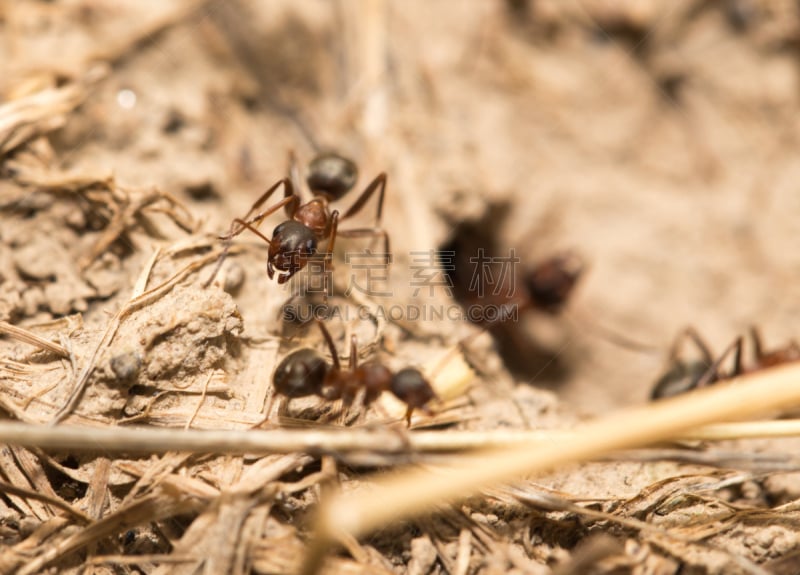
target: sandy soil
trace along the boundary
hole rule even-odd
[[[581,255],[587,268],[562,314],[529,312],[496,343],[463,321],[330,321],[339,350],[356,333],[362,357],[379,356],[392,367],[434,364],[470,335],[464,357],[477,373],[466,396],[460,379],[437,423],[475,429],[567,426],[586,416],[646,402],[678,331],[692,324],[717,354],[751,325],[759,326],[769,348],[793,339],[800,318],[798,228],[798,41],[800,14],[792,1],[656,2],[380,2],[113,2],[75,1],[0,4],[0,319],[54,342],[49,352],[7,336],[0,341],[0,406],[9,418],[26,421],[235,429],[259,423],[271,396],[270,376],[278,360],[301,343],[320,346],[318,334],[279,321],[291,291],[266,278],[266,246],[250,233],[241,234],[212,287],[203,288],[223,247],[217,237],[287,170],[290,150],[303,170],[319,148],[334,148],[358,161],[361,188],[382,171],[389,176],[382,223],[392,239],[393,265],[385,285],[392,298],[342,295],[356,273],[339,259],[332,306],[456,306],[443,290],[419,289],[415,274],[422,252],[446,248],[463,222],[477,223],[501,255],[516,250],[521,271],[564,249]],[[574,504],[688,534],[692,545],[665,539],[637,524],[610,524],[571,508],[490,499],[472,502],[462,515],[391,529],[330,564],[333,571],[579,573],[585,560],[598,572],[673,573],[790,572],[797,541],[793,520],[782,524],[725,514],[731,509],[767,509],[797,498],[796,476],[757,468],[621,460],[562,470],[535,483]],[[0,490],[0,572],[32,572],[54,565],[68,573],[104,555],[187,554],[230,535],[209,525],[240,521],[244,534],[232,544],[242,556],[206,557],[206,565],[226,565],[233,572],[286,572],[303,546],[305,511],[317,494],[300,490],[253,513],[242,503],[168,508],[131,530],[112,527],[40,564],[24,565],[25,549],[38,549],[63,518],[52,506]],[[136,501],[152,473],[148,461],[10,449],[0,460],[0,480],[64,499],[97,522]],[[204,482],[219,495],[254,480],[292,482],[320,471],[319,461],[288,454],[268,472],[246,458],[184,459],[173,453],[159,460],[173,487],[216,500],[191,481]],[[92,572],[195,573],[199,559],[176,566],[164,561],[93,564]],[[794,440],[723,444],[725,451],[792,453]],[[291,416],[323,419],[329,407],[315,400],[292,405]],[[342,228],[371,225],[372,206]],[[340,253],[363,248],[363,239],[337,240]],[[465,530],[480,541],[463,560]],[[348,467],[341,475],[357,485],[361,474]],[[698,528],[691,519],[697,514],[713,518]]]

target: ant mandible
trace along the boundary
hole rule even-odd
[[[347,211],[340,217],[338,210],[330,210],[329,203],[340,199],[354,187],[358,177],[358,169],[354,162],[333,152],[324,152],[315,157],[310,164],[306,182],[314,197],[304,204],[293,182],[296,170],[295,156],[290,153],[290,176],[280,180],[264,192],[253,204],[245,216],[233,220],[228,233],[218,238],[227,243],[246,229],[254,233],[268,244],[267,273],[271,280],[278,270],[278,283],[283,284],[307,265],[308,261],[316,255],[318,244],[327,239],[329,244],[323,260],[326,264],[332,256],[336,237],[383,237],[384,257],[389,258],[389,236],[380,226],[387,176],[384,171],[373,179]],[[338,223],[354,216],[360,211],[377,190],[378,194],[375,227],[346,230],[338,230]],[[257,229],[263,220],[284,207],[289,219],[274,228],[271,240]],[[261,212],[262,207],[281,186],[284,193],[284,198]],[[210,285],[220,268],[230,248],[227,244],[214,271],[205,285]]]
[[[277,367],[273,376],[274,392],[290,399],[316,395],[328,400],[342,400],[346,407],[352,404],[360,389],[365,389],[364,402],[365,407],[372,403],[385,391],[390,391],[408,406],[405,417],[408,425],[415,409],[426,409],[427,404],[437,397],[428,381],[418,369],[410,367],[394,372],[374,359],[358,366],[356,336],[351,337],[348,368],[343,368],[331,335],[323,323],[316,320],[332,356],[332,363],[328,364],[316,350],[308,348],[297,350],[286,356]]]
[[[670,368],[657,382],[651,394],[651,399],[655,400],[670,397],[748,373],[791,362],[800,360],[800,345],[792,340],[784,347],[769,351],[764,350],[760,334],[756,327],[750,326],[749,333],[753,345],[754,363],[749,366],[744,365],[742,360],[744,339],[741,335],[715,360],[710,349],[695,330],[690,327],[685,328],[677,337],[670,352]],[[684,361],[679,358],[681,343],[688,338],[693,342],[700,352],[702,358],[692,361]],[[719,368],[731,353],[734,353],[732,369],[727,373],[722,373]]]

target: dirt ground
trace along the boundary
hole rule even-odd
[[[568,427],[580,419],[647,402],[679,330],[693,325],[717,355],[750,326],[758,325],[769,349],[798,337],[800,261],[798,238],[800,123],[800,8],[788,0],[490,1],[277,0],[269,2],[59,0],[0,4],[0,320],[30,336],[4,326],[0,346],[0,409],[7,420],[105,427],[133,424],[192,429],[246,429],[261,422],[272,398],[271,376],[279,359],[302,344],[324,349],[316,328],[282,321],[285,306],[304,279],[282,286],[266,276],[267,245],[248,231],[238,236],[212,285],[206,285],[224,246],[219,239],[267,187],[286,176],[292,151],[302,172],[320,149],[335,149],[358,162],[360,191],[382,171],[389,177],[381,222],[391,238],[392,266],[377,295],[349,288],[366,278],[345,255],[364,249],[364,238],[339,238],[330,307],[341,312],[327,322],[341,355],[347,357],[349,336],[356,334],[361,358],[378,357],[393,369],[465,361],[459,376],[437,388],[444,402],[414,425],[447,431]],[[558,470],[413,522],[392,525],[329,559],[330,573],[796,573],[800,560],[794,439],[691,445],[679,457],[622,457]],[[4,446],[0,458],[0,573],[282,573],[295,571],[331,461],[298,453],[267,456],[130,455],[57,452]],[[494,255],[516,254],[518,274],[556,253],[578,253],[586,267],[563,312],[528,311],[496,340],[465,321],[408,317],[408,309],[461,309],[442,286],[432,288],[419,278],[447,281],[429,250],[447,250],[465,224],[494,245]],[[284,424],[331,426],[330,402],[305,398],[286,407]],[[367,472],[395,463],[365,464],[342,458],[337,473],[346,489],[365,488]],[[343,229],[373,226],[374,199]],[[399,408],[388,401],[365,415],[379,421]],[[262,226],[266,234],[283,219],[281,211]],[[275,491],[255,497],[256,485],[275,485]],[[382,315],[391,305],[406,312],[402,318]],[[356,192],[336,204],[344,215]]]

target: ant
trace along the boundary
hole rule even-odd
[[[364,406],[370,405],[385,391],[390,391],[408,406],[405,417],[408,426],[415,408],[427,411],[427,404],[437,397],[429,382],[417,368],[409,367],[394,373],[384,365],[374,360],[358,365],[357,356],[357,338],[353,334],[350,344],[349,365],[343,369],[332,337],[323,322],[316,320],[331,353],[332,363],[328,364],[320,353],[310,347],[296,350],[284,358],[277,367],[273,376],[274,392],[290,399],[315,395],[328,400],[343,400],[345,406],[351,405],[360,389],[365,389]]]
[[[764,350],[760,334],[756,327],[750,327],[749,332],[753,347],[754,363],[750,366],[745,366],[742,361],[744,338],[740,335],[715,361],[709,348],[693,328],[687,327],[677,336],[670,352],[670,368],[657,382],[651,394],[651,400],[667,398],[741,375],[787,363],[800,360],[800,345],[795,341],[790,341],[785,347],[769,351]],[[685,361],[679,358],[680,346],[687,337],[695,344],[702,356],[699,360]],[[731,353],[735,354],[732,369],[727,373],[720,372],[720,366]]]
[[[296,164],[294,155],[290,153],[290,176],[280,180],[264,192],[253,204],[245,216],[233,219],[228,233],[218,238],[228,242],[213,273],[205,285],[210,285],[220,268],[230,246],[229,241],[247,229],[254,233],[268,244],[267,273],[271,280],[278,270],[277,282],[282,285],[303,268],[317,253],[318,243],[329,240],[324,262],[330,261],[337,235],[341,237],[382,237],[385,257],[389,257],[389,236],[379,225],[382,213],[387,177],[384,171],[371,181],[351,206],[341,217],[338,210],[330,210],[329,204],[344,197],[354,186],[358,178],[358,169],[353,161],[333,152],[325,152],[318,155],[310,162],[306,183],[314,198],[304,203],[293,181],[296,181]],[[338,223],[354,216],[360,211],[377,190],[378,200],[374,227],[338,231]],[[272,238],[268,238],[257,229],[264,219],[284,207],[288,219],[274,228]],[[282,187],[284,198],[260,212],[262,207],[277,190]]]
[[[576,284],[583,274],[585,267],[583,259],[573,251],[566,251],[552,256],[538,264],[524,274],[523,283],[527,291],[527,296],[523,305],[523,309],[535,309],[548,314],[557,314],[564,308]]]

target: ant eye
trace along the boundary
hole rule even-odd
[[[334,200],[339,199],[352,189],[357,180],[358,173],[356,164],[350,160],[334,153],[327,153],[318,156],[310,163],[307,179],[308,185],[314,194],[325,194]]]

